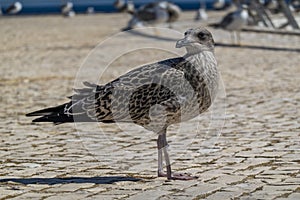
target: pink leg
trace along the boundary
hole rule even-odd
[[[191,174],[183,173],[172,173],[171,168],[170,160],[169,159],[169,155],[167,149],[168,146],[166,138],[166,130],[165,130],[161,132],[160,131],[157,142],[158,152],[158,176],[161,177],[167,177],[168,180],[191,180],[199,178],[197,177],[189,175]],[[166,165],[167,173],[163,172],[162,151],[164,153],[165,161]]]

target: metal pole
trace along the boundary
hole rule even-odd
[[[299,29],[299,26],[296,21],[291,12],[290,8],[289,8],[284,0],[278,0],[278,2],[280,5],[282,11],[288,20],[289,24],[295,29]]]

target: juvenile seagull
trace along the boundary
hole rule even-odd
[[[229,31],[232,33],[233,31],[233,34],[231,34],[233,43],[234,42],[236,38],[236,42],[240,45],[240,31],[243,27],[247,25],[249,16],[248,12],[247,8],[248,9],[247,5],[241,5],[243,6],[239,6],[239,7],[236,11],[228,13],[222,20],[220,23],[214,24],[210,24],[210,26],[217,28],[221,28]]]
[[[176,48],[186,47],[187,53],[182,57],[173,58],[154,63],[145,65],[135,69],[104,85],[98,85],[85,82],[86,88],[74,90],[76,93],[71,97],[73,101],[57,106],[44,109],[27,114],[26,116],[41,116],[33,120],[33,122],[51,122],[58,124],[69,122],[101,122],[105,123],[124,122],[131,122],[139,125],[158,134],[157,144],[158,152],[158,176],[170,179],[189,180],[197,178],[188,174],[176,173],[172,173],[167,147],[166,133],[168,126],[192,119],[207,110],[210,106],[215,98],[218,86],[218,78],[217,63],[214,56],[214,41],[211,33],[207,30],[203,28],[194,28],[186,31],[183,39],[177,41]],[[163,170],[163,153],[166,166],[166,174]]]
[[[19,13],[22,9],[22,4],[20,2],[16,2],[14,3],[6,9],[5,13],[10,14],[15,14]]]

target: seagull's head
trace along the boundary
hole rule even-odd
[[[203,28],[194,28],[196,29],[191,29],[187,30],[184,34],[184,38],[180,40],[178,40],[176,44],[176,48],[186,47],[188,53],[191,54],[198,53],[202,51],[208,50],[213,51],[214,47],[214,41],[212,35],[207,29]]]

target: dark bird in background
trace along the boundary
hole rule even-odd
[[[240,31],[243,27],[247,25],[249,16],[248,12],[248,8],[247,5],[240,5],[236,11],[228,13],[221,21],[221,22],[214,24],[213,24],[208,25],[215,28],[220,28],[231,32],[232,40],[234,44],[236,40],[237,45],[238,44],[240,44]]]
[[[18,14],[22,9],[22,4],[19,2],[15,2],[5,10],[5,13],[10,14]]]
[[[170,161],[167,149],[168,146],[166,138],[167,126],[189,120],[206,111],[210,106],[215,98],[218,87],[218,81],[219,77],[217,69],[217,64],[214,55],[214,43],[212,35],[209,31],[203,28],[195,28],[185,31],[184,38],[176,42],[176,48],[186,47],[187,53],[182,57],[173,58],[142,66],[132,70],[116,79],[104,85],[99,85],[88,83],[83,84],[87,87],[80,89],[76,89],[74,95],[70,97],[72,100],[64,104],[33,112],[26,115],[30,117],[35,116],[39,117],[32,122],[52,122],[55,124],[59,124],[71,122],[101,122],[105,123],[124,122],[133,123],[141,126],[158,134],[157,144],[158,152],[158,176],[170,179],[190,180],[197,178],[188,174],[172,173]],[[163,156],[164,156],[166,167],[166,174],[163,169]]]
[[[116,0],[114,3],[114,7],[120,12],[125,12],[130,14],[134,14],[135,10],[135,7],[133,1],[127,0],[128,1],[122,0]]]
[[[129,30],[133,28],[144,26],[146,24],[148,24],[169,23],[170,28],[172,23],[176,21],[177,21],[181,13],[181,9],[176,5],[172,3],[165,1],[160,1],[158,2],[150,3],[142,6],[136,10],[132,16],[131,20],[128,23],[127,27],[122,30]]]

